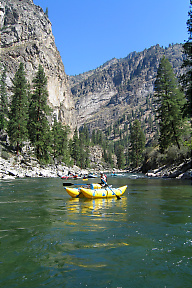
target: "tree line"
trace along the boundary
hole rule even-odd
[[[52,158],[55,162],[62,161],[69,165],[73,163],[83,168],[89,167],[90,146],[99,145],[103,148],[103,159],[113,167],[115,163],[112,158],[112,154],[116,154],[118,167],[123,168],[125,164],[124,157],[124,150],[122,145],[114,146],[110,145],[104,133],[100,130],[89,132],[86,124],[78,130],[76,128],[71,139],[67,139],[71,128],[64,126],[54,117],[53,123],[50,125],[48,121],[48,116],[50,116],[52,111],[50,107],[47,104],[48,97],[47,84],[47,79],[45,75],[43,67],[39,65],[38,70],[32,82],[31,88],[25,77],[24,64],[21,62],[12,82],[12,96],[9,106],[8,103],[6,89],[6,69],[4,69],[1,78],[1,90],[0,113],[0,131],[6,131],[9,137],[10,144],[15,148],[17,155],[22,151],[22,148],[28,140],[34,148],[35,157],[42,163],[49,163]],[[142,132],[138,129],[139,124],[138,122],[133,125],[133,134],[135,128],[138,139],[139,138],[138,134]],[[132,145],[132,151],[138,156],[140,152],[137,151],[139,144],[136,146]],[[142,142],[142,146],[144,146],[144,142]],[[133,135],[132,139],[135,141]],[[135,147],[137,147],[135,152]]]
[[[34,149],[35,156],[42,163],[49,163],[52,158],[55,162],[62,161],[68,164],[73,163],[73,145],[69,146],[68,136],[70,128],[61,124],[55,116],[52,124],[50,125],[48,118],[51,114],[52,110],[47,104],[48,97],[47,84],[47,78],[45,75],[43,67],[39,65],[38,70],[32,82],[32,88],[27,81],[25,75],[24,66],[21,62],[12,82],[12,90],[11,88],[12,95],[9,106],[8,103],[6,88],[6,68],[2,71],[1,82],[0,117],[0,130],[7,132],[11,146],[16,150],[17,156],[21,151],[23,146],[29,141]]]
[[[104,133],[100,130],[93,130],[91,135],[85,123],[79,130],[75,129],[72,139],[68,139],[70,128],[62,125],[55,116],[52,125],[49,124],[48,117],[52,112],[47,103],[48,98],[47,81],[43,68],[40,64],[36,75],[32,82],[32,87],[26,82],[24,66],[21,62],[13,80],[12,95],[9,110],[6,92],[6,69],[4,69],[1,78],[0,129],[7,131],[11,145],[15,147],[18,155],[26,141],[30,141],[35,150],[35,154],[38,160],[43,163],[48,163],[52,158],[55,162],[62,161],[68,164],[73,163],[83,168],[89,167],[89,162],[90,146],[99,145],[103,148],[103,159],[113,168],[115,164],[113,155],[116,156],[117,167],[121,169],[132,166],[133,168],[139,166],[143,163],[146,140],[144,130],[141,125],[134,112],[128,117],[130,125],[125,127],[122,136],[118,127],[127,119],[124,114],[113,126],[109,126]],[[186,105],[187,101],[184,94],[179,87],[170,62],[164,56],[160,62],[155,83],[154,105],[156,105],[156,114],[159,125],[159,135],[158,144],[162,153],[171,145],[176,145],[180,150],[180,145],[184,131],[183,126],[184,117],[187,113]],[[111,132],[114,134],[114,139],[119,133],[119,140],[111,142],[107,139]]]

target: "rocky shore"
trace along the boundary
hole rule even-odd
[[[11,157],[7,160],[0,157],[0,179],[5,180],[18,178],[33,177],[58,177],[67,176],[69,171],[75,174],[80,175],[86,175],[91,172],[94,173],[99,173],[100,170],[103,170],[107,172],[111,172],[111,170],[106,169],[100,164],[96,165],[95,169],[91,169],[87,170],[85,169],[80,169],[78,166],[68,167],[63,164],[53,165],[48,165],[44,166],[39,163],[35,158],[28,156],[15,156]],[[192,162],[190,158],[189,160],[179,165],[173,164],[175,165],[168,166],[166,165],[157,169],[151,170],[144,175],[148,177],[169,178],[186,179],[191,179],[192,175]],[[132,171],[124,171],[123,172],[136,173],[141,173],[140,169]],[[123,171],[118,171],[119,172]]]
[[[191,180],[192,178],[192,160],[190,159],[186,161],[186,162],[178,164],[166,165],[163,166],[158,168],[158,169],[151,170],[146,173],[146,176],[151,177],[168,178],[187,179]]]
[[[90,173],[98,173],[102,170],[107,170],[107,164],[103,163],[102,156],[102,149],[97,148],[97,150],[94,146],[90,154],[90,160],[92,168],[90,169],[82,169],[74,165],[71,167],[66,166],[64,163],[44,165],[41,165],[37,159],[33,156],[32,150],[34,149],[28,147],[29,153],[26,151],[26,147],[23,148],[23,152],[17,156],[14,151],[11,151],[6,135],[0,135],[0,179],[5,180],[18,178],[33,177],[60,177],[68,175],[69,171],[74,174],[79,175],[86,175]]]
[[[40,165],[36,159],[31,157],[24,158],[20,156],[17,157],[15,157],[8,159],[10,160],[6,160],[1,157],[0,158],[0,179],[5,180],[18,178],[31,177],[61,177],[67,175],[69,171],[76,174],[86,174],[89,172],[85,170],[81,170],[78,166],[69,167],[60,164],[58,165],[50,165],[44,166]]]
[[[82,175],[82,177],[90,173],[97,174],[101,171],[105,171],[105,173],[112,173],[112,169],[103,161],[102,154],[102,149],[98,146],[90,147],[90,155],[89,159],[91,168],[87,169],[81,169],[80,167],[76,166],[69,167],[62,163],[57,164],[41,165],[37,159],[33,155],[32,150],[29,154],[24,148],[22,153],[17,156],[14,152],[9,150],[9,146],[6,137],[0,136],[0,180],[6,180],[18,178],[33,177],[48,177],[46,178],[67,176],[69,172],[78,175]],[[147,177],[169,178],[186,179],[192,179],[192,162],[191,158],[181,163],[175,163],[171,165],[165,165],[156,169],[150,170],[143,174]],[[142,173],[143,176],[142,166],[138,168],[133,170],[123,170],[113,169],[113,171],[121,173],[131,173],[135,174]]]

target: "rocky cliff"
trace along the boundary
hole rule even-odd
[[[20,62],[23,62],[25,66],[26,76],[27,80],[31,83],[40,63],[44,67],[45,73],[48,79],[49,105],[53,108],[53,112],[64,124],[68,124],[73,129],[76,125],[76,118],[73,100],[71,96],[71,92],[68,81],[68,77],[65,73],[64,67],[59,53],[56,47],[54,37],[52,33],[52,26],[50,21],[44,12],[41,7],[35,5],[32,0],[0,0],[0,15],[1,49],[1,61],[7,68],[7,83],[9,88],[10,88],[12,84],[11,80],[14,76],[19,66]],[[11,93],[9,89],[9,95]]]
[[[59,53],[55,45],[54,37],[52,31],[51,23],[41,7],[35,5],[32,0],[0,0],[0,21],[1,43],[1,60],[7,68],[7,83],[9,88],[12,86],[12,80],[21,61],[25,64],[26,78],[31,83],[40,63],[43,66],[48,79],[49,104],[53,109],[55,115],[65,124],[69,124],[72,129],[78,124],[79,127],[86,122],[91,129],[96,128],[105,128],[126,113],[145,107],[147,97],[153,95],[153,87],[160,59],[164,55],[169,59],[173,66],[176,74],[180,74],[180,69],[183,59],[182,44],[171,45],[167,48],[160,47],[159,45],[154,46],[141,52],[133,52],[126,57],[121,59],[112,59],[96,69],[76,76],[67,76]],[[9,89],[9,95],[12,93]]]
[[[70,84],[78,116],[78,124],[82,125],[85,121],[91,129],[96,128],[101,128],[105,129],[107,125],[114,123],[114,121],[121,117],[123,113],[130,113],[131,110],[147,109],[146,104],[146,98],[153,96],[154,83],[159,65],[160,60],[164,54],[168,58],[172,65],[177,76],[181,71],[181,67],[184,57],[181,44],[177,44],[175,45],[170,45],[166,49],[157,45],[138,53],[134,52],[130,54],[125,58],[119,59],[115,59],[115,58],[96,69],[77,76],[70,76]]]

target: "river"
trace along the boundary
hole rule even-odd
[[[122,199],[98,199],[94,200],[78,199],[73,199],[64,191],[61,178],[48,179],[42,178],[27,178],[0,182],[0,287],[6,288],[23,287],[31,288],[48,287],[74,288],[78,287],[103,288],[133,288],[166,288],[191,288],[192,282],[192,187],[190,181],[140,178],[135,175],[127,174],[121,177],[108,177],[108,184],[113,184],[114,187],[129,185]],[[97,180],[88,180],[92,183]]]

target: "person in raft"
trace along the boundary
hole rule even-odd
[[[101,178],[100,176],[101,181],[101,185],[104,187],[107,186],[107,176],[102,172],[100,172]]]

